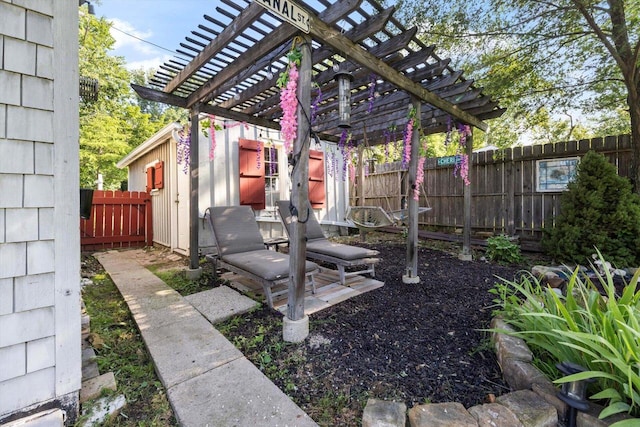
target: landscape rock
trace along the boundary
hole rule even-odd
[[[543,383],[549,381],[543,373],[530,363],[513,359],[505,359],[501,365],[505,382],[510,386],[512,390],[531,390],[533,383]]]
[[[368,399],[368,400],[363,413],[362,422],[362,427],[404,427],[406,424],[406,415],[407,409],[404,403],[374,399]]]
[[[83,403],[89,400],[94,399],[100,396],[102,390],[105,389],[116,390],[116,381],[113,372],[109,372],[102,375],[100,375],[82,382],[82,387],[80,393],[80,403]]]
[[[518,418],[524,427],[556,427],[558,422],[558,416],[555,407],[540,398],[537,394],[530,390],[520,390],[497,397],[497,403],[503,405],[512,411]]]
[[[479,427],[523,427],[523,425],[514,413],[505,406],[495,403],[479,405],[469,408],[468,412],[475,418]]]
[[[410,409],[408,414],[409,420],[410,427],[477,427],[478,425],[475,418],[466,410],[462,404],[455,402],[444,403],[417,405]]]
[[[520,361],[529,362],[533,360],[533,355],[523,339],[518,337],[501,333],[497,333],[494,337],[496,354],[499,363],[502,366],[508,358],[509,359]]]
[[[533,383],[531,389],[548,403],[555,407],[559,417],[560,417],[564,414],[567,407],[566,403],[565,403],[557,397],[557,393],[560,389],[553,384],[548,378],[546,382],[541,381],[539,382]]]

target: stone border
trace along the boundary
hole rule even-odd
[[[559,389],[537,368],[532,364],[533,355],[523,339],[494,331],[492,337],[499,365],[502,370],[504,379],[512,391],[496,398],[494,402],[474,406],[466,410],[462,404],[454,402],[433,404],[416,405],[407,412],[405,404],[374,399],[369,399],[363,413],[362,427],[403,427],[407,425],[415,427],[556,427],[564,415],[567,405],[556,396]],[[578,413],[576,427],[606,427],[617,421],[631,418],[625,414],[608,417],[606,421],[598,420],[598,415],[603,408],[590,402],[590,410],[585,413]],[[497,330],[514,331],[512,327],[500,318],[493,318],[490,327]]]

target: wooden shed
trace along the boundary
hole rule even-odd
[[[214,245],[208,225],[204,220],[205,210],[211,206],[238,205],[251,205],[255,212],[258,223],[265,238],[282,237],[284,233],[275,205],[276,201],[290,198],[290,182],[288,161],[279,131],[225,119],[214,119],[218,129],[212,133],[209,129],[199,135],[199,210],[200,222],[199,245],[201,254],[210,252]],[[189,250],[189,216],[190,208],[188,167],[185,167],[186,128],[178,123],[171,123],[160,130],[117,163],[118,167],[128,168],[128,189],[132,191],[148,191],[152,197],[154,242],[186,255]],[[339,233],[340,227],[349,226],[344,218],[349,198],[347,182],[341,174],[333,173],[334,166],[327,163],[326,153],[334,153],[338,157],[342,156],[334,143],[320,141],[310,149],[310,174],[309,178],[310,202],[318,219],[329,234]],[[338,158],[336,163],[341,164],[342,159]]]

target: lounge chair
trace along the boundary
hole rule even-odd
[[[289,255],[266,249],[252,210],[250,206],[221,206],[208,208],[208,219],[212,229],[218,251],[217,255],[206,255],[207,259],[214,264],[214,268],[220,267],[251,279],[261,284],[264,290],[268,306],[273,308],[273,297],[288,292],[285,290],[273,293],[271,288],[277,285],[287,284],[289,280]],[[320,268],[313,262],[305,261],[305,270],[314,294],[315,292],[315,284],[313,276]]]
[[[306,235],[307,239],[306,252],[306,257],[310,259],[328,262],[336,265],[339,273],[341,285],[345,285],[347,277],[360,274],[370,273],[371,277],[375,277],[375,264],[379,262],[377,256],[379,252],[374,250],[332,242],[325,237],[321,227],[316,218],[310,206],[308,211],[309,215],[306,224]],[[278,210],[284,224],[284,227],[289,237],[291,233],[290,229],[292,221],[292,216],[290,212],[290,202],[286,200],[277,201]],[[364,270],[345,272],[345,267],[352,267],[354,266],[367,266]],[[299,212],[300,218],[306,218],[306,209]]]

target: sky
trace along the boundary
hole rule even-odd
[[[115,49],[110,54],[125,57],[128,69],[155,68],[175,56],[175,51],[184,40],[186,36],[191,36],[191,30],[197,30],[197,25],[206,23],[203,14],[215,15],[215,8],[220,2],[213,0],[100,0],[100,4],[93,2],[96,17],[103,17],[113,23],[111,34],[116,39]]]

